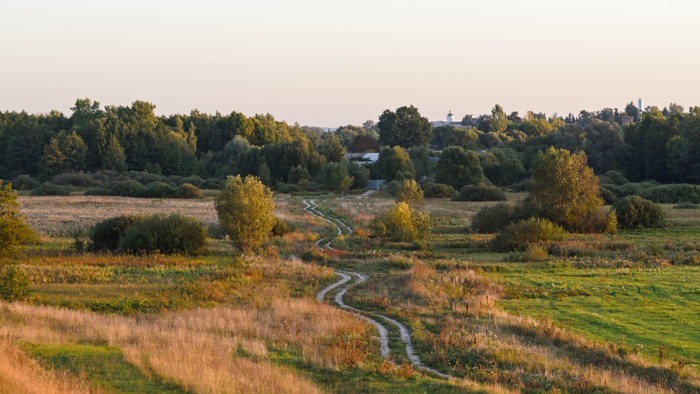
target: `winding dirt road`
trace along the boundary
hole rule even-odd
[[[375,326],[378,330],[380,341],[380,352],[384,358],[388,359],[390,354],[389,345],[389,329],[377,320],[383,320],[398,329],[399,337],[404,345],[407,357],[414,367],[446,379],[451,377],[425,365],[415,353],[411,338],[410,331],[405,325],[394,319],[381,314],[359,309],[346,304],[343,299],[348,290],[368,280],[369,276],[363,273],[335,270],[336,275],[340,277],[338,281],[321,290],[316,297],[318,303],[323,302],[327,294],[338,289],[335,295],[334,300],[337,305]],[[352,228],[347,224],[336,218],[328,216],[318,209],[316,200],[308,199],[303,201],[305,211],[324,220],[334,226],[336,230],[334,235],[321,238],[316,241],[316,246],[332,249],[331,243],[335,237],[342,235],[344,231],[348,234],[352,233]]]

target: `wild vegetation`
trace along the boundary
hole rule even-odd
[[[698,302],[697,278],[700,265],[700,186],[658,182],[692,182],[698,110],[649,108],[641,115],[628,105],[624,113],[608,109],[564,118],[529,112],[523,118],[496,105],[489,114],[433,129],[413,106],[384,111],[377,125],[346,126],[329,133],[260,116],[191,114],[158,117],[150,103],[104,108],[88,99],[77,101],[72,115],[8,113],[0,115],[0,176],[9,179],[21,195],[3,186],[0,221],[5,239],[0,288],[0,391],[83,392],[616,392],[700,392]],[[378,151],[377,163],[346,160],[345,152]],[[384,179],[388,186],[378,193],[364,192],[370,179]]]

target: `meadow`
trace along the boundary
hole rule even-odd
[[[216,230],[216,215],[211,200],[162,200],[102,197],[21,197],[20,203],[32,226],[41,233],[40,243],[28,247],[20,263],[31,279],[33,294],[26,303],[0,304],[0,392],[380,392],[699,392],[700,325],[698,280],[700,276],[700,210],[682,210],[664,205],[669,224],[667,229],[622,232],[614,236],[578,235],[549,247],[544,253],[495,253],[487,247],[491,236],[470,233],[470,219],[485,203],[454,202],[443,199],[427,199],[423,208],[431,213],[435,228],[426,246],[382,242],[367,236],[372,218],[393,204],[391,198],[378,193],[370,198],[315,196],[319,210],[355,229],[334,239],[334,226],[303,210],[302,196],[276,195],[277,215],[290,223],[292,231],[274,238],[259,257],[240,256]],[[123,213],[155,213],[181,212],[195,216],[212,230],[206,252],[198,256],[130,255],[95,254],[75,251],[74,233],[103,218]],[[380,313],[406,324],[420,359],[428,366],[452,377],[447,379],[415,369],[404,351],[399,330],[389,327],[390,359],[381,358],[376,328],[327,302],[315,302],[318,291],[337,280],[334,269],[365,273],[370,279],[349,289],[345,302],[367,313]],[[333,249],[318,249],[314,242],[323,236],[333,240]],[[511,202],[523,197],[511,194]]]

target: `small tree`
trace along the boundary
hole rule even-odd
[[[20,245],[33,237],[33,232],[25,222],[23,217],[19,211],[19,206],[16,193],[11,189],[11,185],[7,184],[3,184],[0,179],[0,260],[2,260],[14,257],[18,252]]]
[[[429,214],[420,211],[412,208],[406,202],[399,202],[373,222],[373,227],[374,231],[377,236],[395,241],[404,242],[416,242],[424,239],[429,235],[432,227]]]
[[[274,202],[272,192],[268,187],[263,184],[259,178],[252,176],[248,176],[244,179],[237,175],[228,177],[226,184],[215,204],[220,224],[224,230],[231,238],[236,246],[244,253],[250,253],[256,251],[268,238],[275,223],[274,212]]]
[[[404,202],[408,204],[411,208],[416,208],[423,204],[424,196],[423,190],[420,187],[415,180],[404,179],[403,181],[399,182],[396,198],[397,202]]]
[[[540,154],[536,157],[532,172],[535,185],[529,197],[528,205],[535,211],[531,213],[548,219],[563,226],[568,230],[585,232],[596,230],[591,228],[593,220],[604,205],[600,195],[598,180],[593,171],[587,164],[586,154],[582,152],[574,153],[561,149],[550,148],[545,152]]]
[[[651,201],[638,196],[628,196],[614,204],[613,209],[617,216],[617,220],[620,227],[625,229],[638,228],[648,228],[663,227],[664,223],[664,216],[661,207]]]
[[[481,167],[478,155],[474,152],[465,150],[457,146],[451,146],[443,151],[439,159],[437,164],[435,180],[440,183],[448,184],[457,190],[468,184],[477,184],[483,180],[483,171]]]

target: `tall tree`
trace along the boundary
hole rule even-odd
[[[379,130],[380,144],[387,146],[400,146],[406,148],[413,146],[419,146],[426,145],[430,139],[431,131],[431,126],[428,119],[421,116],[417,108],[410,106],[408,107],[404,106],[399,108],[394,112],[388,109],[383,112],[379,119],[378,126]]]

